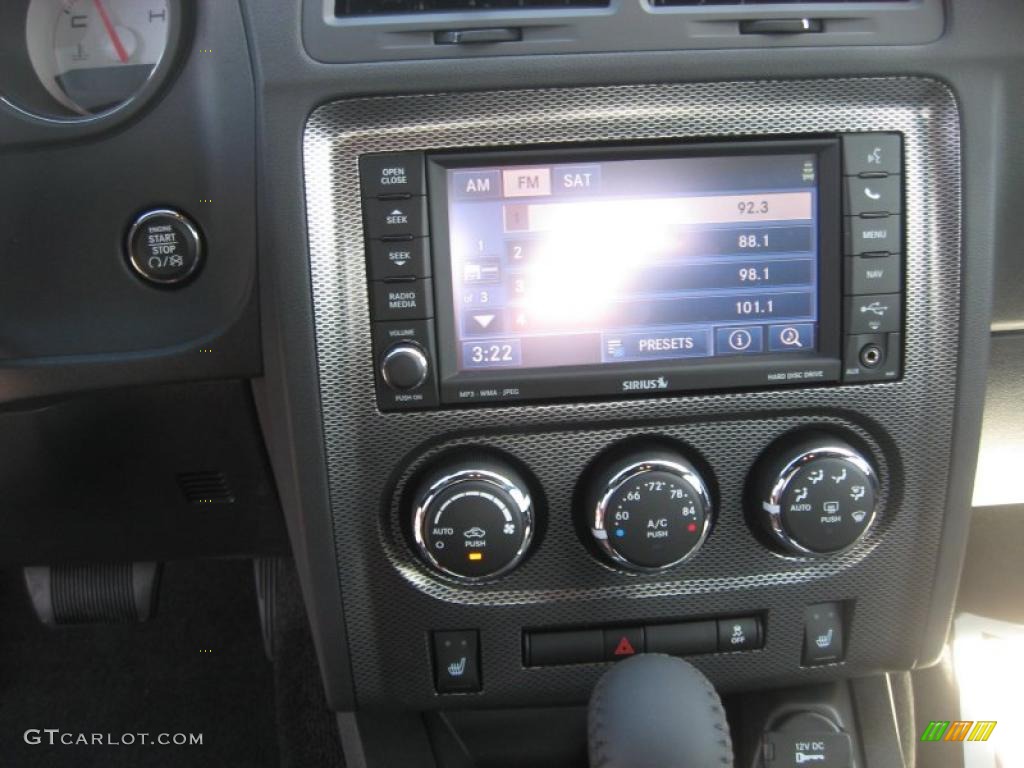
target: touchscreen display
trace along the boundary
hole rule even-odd
[[[809,154],[735,155],[447,168],[447,214],[458,370],[463,371],[548,368],[816,352],[818,340],[818,157]]]

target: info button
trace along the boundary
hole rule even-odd
[[[741,327],[716,328],[716,337],[715,354],[720,355],[749,354],[758,354],[763,352],[763,328],[759,326]]]

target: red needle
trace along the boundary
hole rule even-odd
[[[127,63],[129,57],[101,0],[93,0],[94,5],[99,13],[106,31],[112,42],[119,59],[123,63]]]

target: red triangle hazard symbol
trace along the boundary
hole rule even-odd
[[[614,655],[617,656],[634,655],[636,652],[634,648],[627,637],[623,636],[620,640],[614,651]]]

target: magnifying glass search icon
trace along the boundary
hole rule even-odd
[[[786,327],[781,330],[779,339],[783,345],[802,348],[800,333],[795,327]]]

